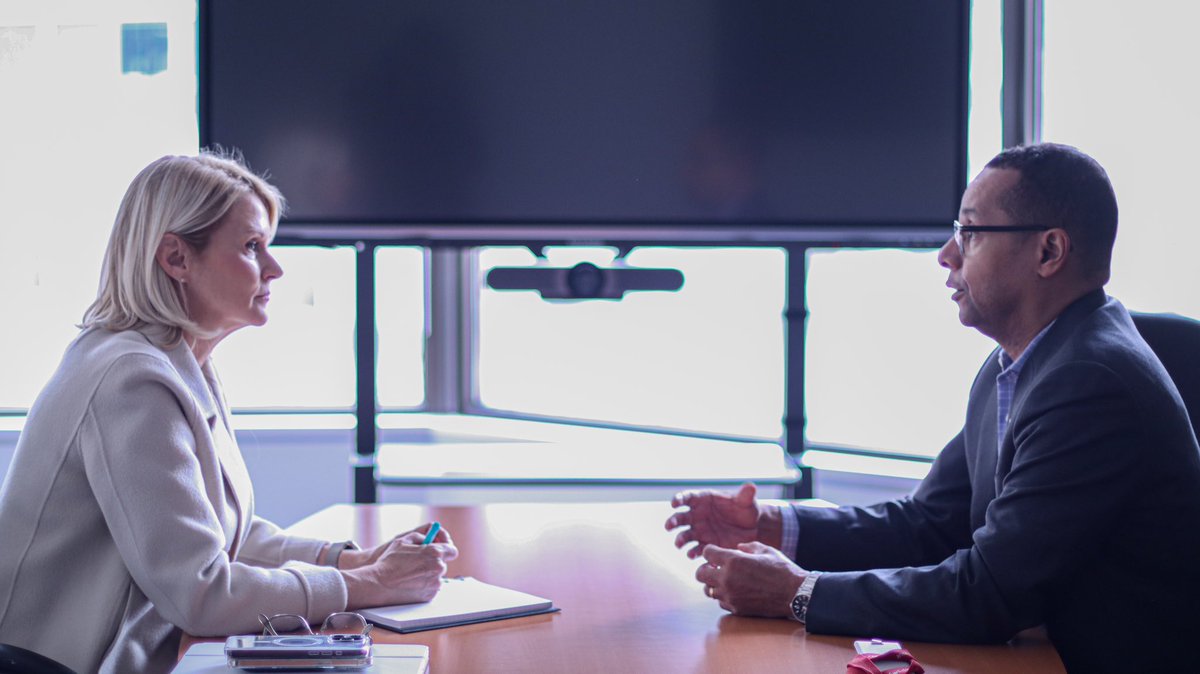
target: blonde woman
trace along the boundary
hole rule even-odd
[[[80,672],[167,672],[175,664],[181,635],[218,636],[259,630],[258,614],[295,613],[318,625],[329,613],[369,606],[428,600],[436,593],[447,562],[458,554],[448,535],[441,532],[432,545],[420,546],[427,525],[371,550],[358,550],[351,544],[296,538],[254,515],[254,493],[230,424],[230,415],[210,355],[221,340],[239,328],[266,323],[271,286],[283,273],[269,249],[282,208],[279,193],[235,159],[204,152],[198,156],[168,156],[151,163],[134,179],[121,203],[107,249],[97,299],[85,312],[81,331],[31,410],[0,496],[0,640],[53,658]]]

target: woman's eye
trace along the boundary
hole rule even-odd
[[[257,252],[259,249],[259,245],[258,241],[249,241],[246,246],[247,249],[253,252]]]

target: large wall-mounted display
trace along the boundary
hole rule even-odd
[[[782,227],[945,224],[954,218],[965,179],[969,3],[935,0],[364,0],[200,0],[200,142],[239,148],[255,170],[266,171],[290,201],[288,223],[334,225],[708,225]]]

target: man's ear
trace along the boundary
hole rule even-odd
[[[1064,268],[1072,245],[1069,234],[1062,228],[1053,228],[1041,234],[1038,251],[1040,256],[1038,267],[1038,275],[1044,278],[1048,278],[1057,274]]]
[[[188,273],[191,251],[190,247],[178,235],[166,232],[156,251],[155,258],[157,263],[171,279],[181,282],[185,281]]]

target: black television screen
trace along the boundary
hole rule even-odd
[[[953,220],[965,182],[968,3],[937,0],[506,0],[202,0],[200,6],[200,143],[239,148],[255,170],[267,172],[290,202],[288,222],[301,224],[610,225],[932,225]]]

